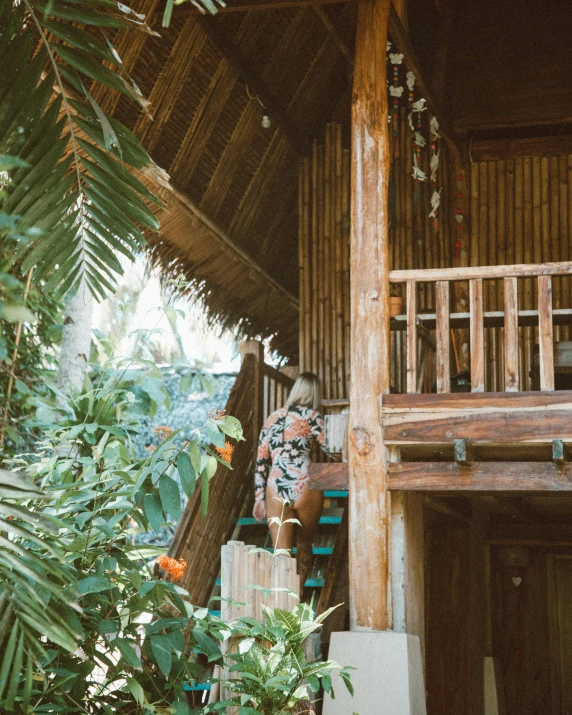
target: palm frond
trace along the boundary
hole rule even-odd
[[[102,298],[113,289],[122,270],[119,254],[132,259],[145,243],[144,230],[156,230],[159,223],[147,204],[158,203],[153,195],[131,172],[155,166],[131,132],[103,112],[89,91],[96,83],[127,96],[145,109],[147,104],[136,85],[132,82],[102,28],[126,29],[131,27],[150,32],[143,19],[119,3],[69,0],[23,0],[19,4],[4,3],[0,15],[0,155],[15,155],[26,163],[11,172],[4,197],[0,201],[0,212],[19,218],[19,225],[28,234],[18,253],[24,273],[33,268],[35,280],[45,280],[47,292],[75,290],[84,279],[95,298]]]

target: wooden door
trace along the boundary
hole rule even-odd
[[[549,555],[547,564],[549,607],[549,628],[551,661],[552,709],[553,715],[572,715],[572,555]]]

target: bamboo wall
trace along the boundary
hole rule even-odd
[[[473,266],[572,260],[572,154],[552,157],[519,157],[514,159],[471,163],[462,183],[445,144],[441,141],[438,183],[442,190],[437,222],[429,217],[432,188],[429,182],[415,182],[411,175],[412,134],[402,107],[397,136],[394,140],[389,205],[390,267],[397,269],[416,269],[469,265]],[[304,159],[300,169],[299,200],[300,340],[300,369],[316,372],[323,380],[325,399],[345,398],[349,393],[349,301],[350,151],[344,144],[340,125],[327,125],[323,141],[315,141],[311,158]],[[503,328],[486,329],[486,391],[503,390]],[[521,390],[534,387],[530,373],[537,336],[537,328],[520,328]],[[403,392],[404,358],[404,334],[392,334],[392,386]],[[455,331],[451,367],[452,374],[468,366],[466,331]],[[554,279],[554,308],[572,308],[572,285],[569,277]],[[485,282],[485,310],[503,310],[503,281]],[[519,280],[519,309],[536,309],[536,283],[531,279]],[[435,302],[433,287],[421,285],[417,297],[418,311],[434,311]],[[467,286],[459,283],[453,295],[451,310],[468,311]],[[568,326],[555,328],[555,341],[572,340],[572,331]],[[429,175],[429,151],[423,149],[420,167]]]
[[[520,157],[506,160],[472,163],[471,168],[471,196],[469,264],[475,266],[572,260],[572,154],[552,157]],[[502,384],[502,328],[486,330],[486,385],[489,390],[499,389]],[[520,327],[521,390],[533,388],[530,372],[534,347],[538,342],[538,329]],[[556,277],[553,282],[554,308],[571,308],[571,292],[570,277]],[[535,280],[519,280],[519,310],[536,309],[537,293]],[[503,310],[503,282],[488,281],[486,287],[485,310]],[[572,334],[569,326],[555,327],[555,341],[570,340]]]

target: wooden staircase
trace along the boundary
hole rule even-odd
[[[237,540],[271,550],[270,536],[266,524],[260,524],[251,516],[253,503],[253,475],[258,436],[263,423],[269,414],[283,405],[293,381],[289,376],[264,363],[262,344],[254,341],[242,344],[242,365],[226,405],[227,413],[239,419],[243,427],[245,440],[236,445],[232,463],[233,472],[220,468],[210,482],[208,513],[202,518],[199,488],[188,502],[172,542],[169,556],[187,561],[187,570],[179,585],[187,589],[196,605],[207,606],[211,598],[220,595],[220,560],[221,546],[230,540]],[[313,551],[315,557],[313,567],[305,584],[303,595],[304,600],[315,603],[318,614],[336,603],[347,603],[347,490],[325,491],[325,504]],[[344,630],[347,616],[347,604],[331,616],[323,634],[323,645],[327,646],[331,630]],[[209,688],[208,684],[188,685],[194,698],[202,699]],[[219,615],[220,611],[213,609],[212,614]]]

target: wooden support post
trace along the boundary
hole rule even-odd
[[[519,391],[519,344],[518,311],[517,279],[514,277],[504,279],[504,309],[505,313],[504,322],[504,351],[505,373],[505,392]]]
[[[471,388],[472,392],[484,392],[484,335],[483,312],[483,283],[482,279],[474,279],[470,281],[470,353],[471,375]]]
[[[253,389],[253,407],[252,420],[254,455],[256,457],[258,442],[258,437],[262,428],[264,420],[264,404],[263,400],[264,390],[264,386],[263,382],[264,378],[263,372],[264,358],[264,345],[259,341],[254,340],[243,342],[240,346],[240,352],[242,361],[248,353],[254,356],[256,363],[255,375]]]
[[[553,329],[552,298],[552,280],[550,276],[542,275],[538,277],[538,308],[539,330],[539,351],[540,373],[540,382],[541,390],[546,390],[553,391],[555,386],[554,381]]]
[[[349,499],[350,627],[354,630],[365,628],[384,630],[388,627],[388,604],[390,596],[388,553],[389,528],[387,484],[387,456],[382,435],[379,396],[389,392],[389,334],[388,190],[390,159],[386,74],[386,51],[388,20],[391,0],[359,0],[352,110],[351,307],[352,332],[351,349],[352,374],[349,453],[350,490]]]
[[[406,298],[407,332],[406,369],[407,393],[417,393],[417,334],[416,311],[416,282],[413,280],[408,280],[406,284]]]
[[[469,465],[473,460],[473,446],[470,440],[464,439],[454,439],[454,454],[456,462],[462,465]]]
[[[449,282],[444,281],[436,282],[436,349],[437,371],[437,393],[450,393],[450,293]]]
[[[553,439],[552,442],[552,457],[553,461],[557,464],[562,465],[566,464],[569,460],[569,451],[567,445],[560,439]]]
[[[396,492],[391,495],[391,560],[392,582],[392,612],[393,630],[420,637],[422,657],[425,651],[424,586],[424,506],[423,495],[411,492]]]

